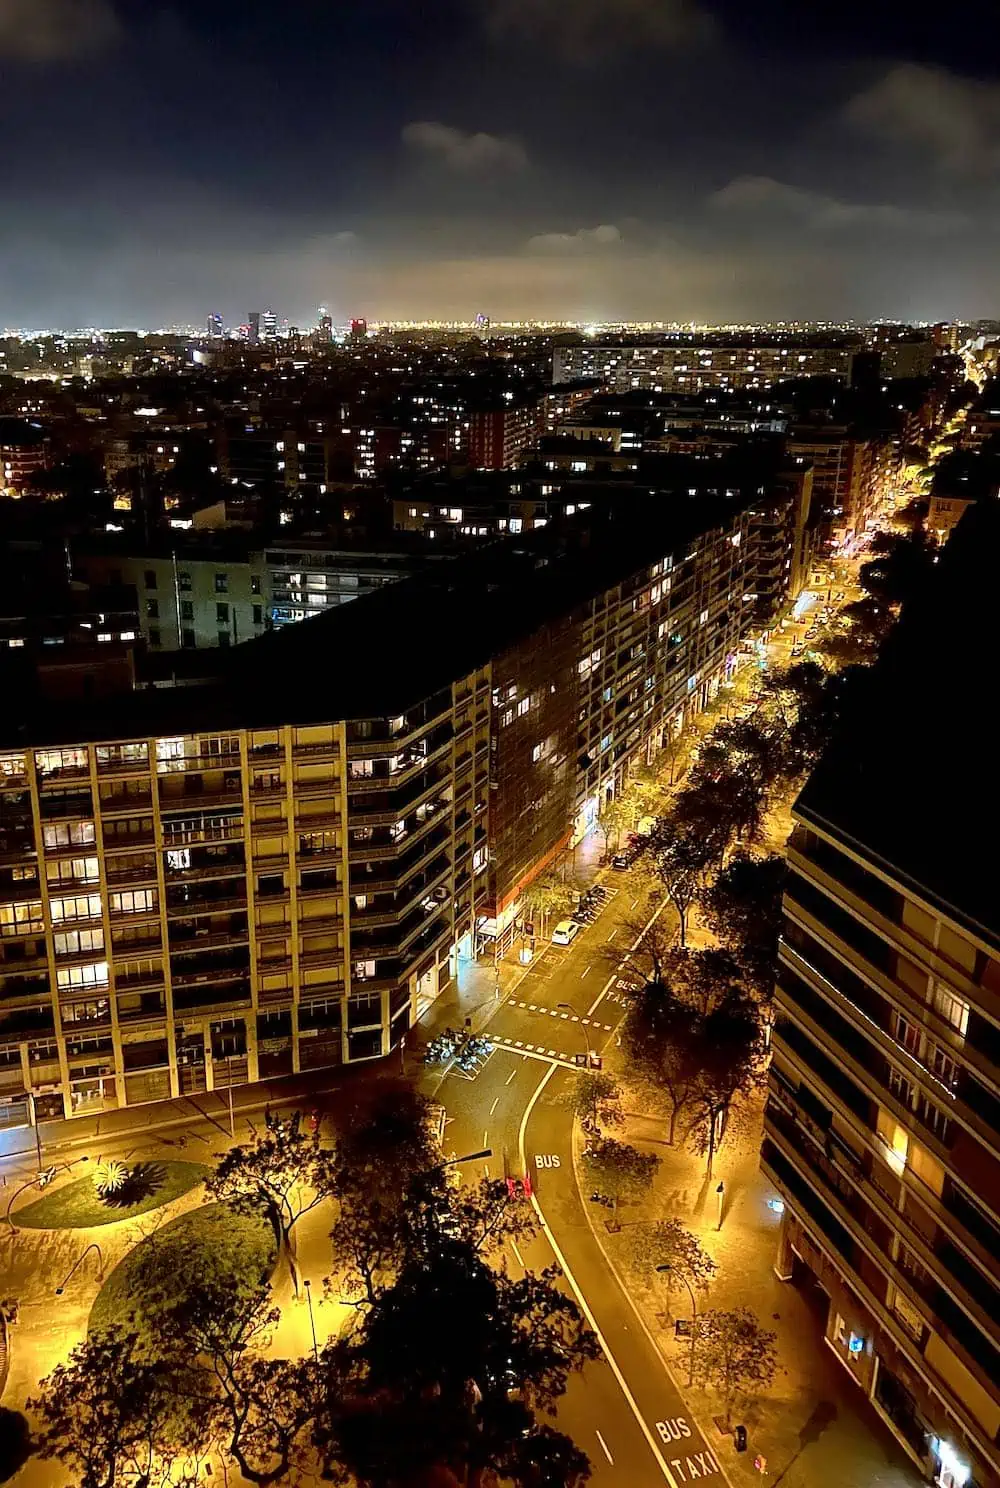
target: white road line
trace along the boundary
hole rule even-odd
[[[625,964],[628,958],[628,953],[620,959],[618,969],[610,976],[594,1002],[588,1010],[588,1016],[592,1016],[597,1007],[617,977],[618,973]],[[644,926],[629,949],[629,954],[635,950],[650,927],[666,908],[669,901],[664,900],[656,910]]]
[[[511,1240],[511,1246],[514,1254],[519,1264],[523,1269],[527,1269],[522,1255],[515,1240]]]
[[[485,1149],[488,1144],[488,1129],[484,1129],[482,1145]]]
[[[634,910],[640,899],[636,898],[631,902],[630,907],[630,911]]]
[[[610,1367],[664,1477],[672,1488],[678,1488],[677,1482],[661,1452],[658,1444],[645,1420],[622,1372],[553,1234],[547,1225],[536,1195],[531,1193],[531,1202],[552,1248],[555,1257],[604,1353]],[[518,1144],[522,1170],[526,1172],[525,1139],[526,1127],[535,1104],[555,1071],[554,1065],[540,1081],[525,1107],[519,1128]]]
[[[581,973],[580,976],[581,980],[589,974],[592,969],[592,965],[588,965]]]
[[[570,1014],[563,1012],[560,1016],[563,1021],[568,1020]]]
[[[512,1070],[505,1084],[509,1086],[509,1084],[515,1079],[517,1072],[516,1068]]]
[[[595,1428],[597,1438],[605,1454],[610,1465],[614,1466],[614,1459],[600,1430]]]
[[[493,1115],[499,1102],[500,1097],[498,1095],[495,1099],[490,1109],[489,1114],[491,1116]]]

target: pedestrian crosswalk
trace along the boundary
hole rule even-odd
[[[512,1053],[568,1068],[576,1069],[580,1067],[576,1056],[569,1052],[503,1036],[491,1036],[491,1041],[495,1047],[505,1049]]]
[[[507,1005],[513,1007],[548,1016],[559,1021],[570,1023],[577,1023],[595,1030],[609,1032],[613,1031],[613,1026],[588,1017],[584,1015],[573,1014],[563,1010],[548,1007],[514,999],[509,999]]]

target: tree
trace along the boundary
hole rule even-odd
[[[702,1018],[696,1030],[695,1073],[687,1104],[689,1113],[688,1135],[697,1150],[707,1156],[706,1176],[711,1177],[715,1155],[724,1137],[737,1099],[759,1087],[765,1077],[764,1049],[757,1009],[751,998],[734,991]]]
[[[433,1471],[450,1472],[457,1483],[478,1484],[490,1470],[524,1486],[545,1484],[546,1464],[560,1461],[573,1471],[567,1482],[586,1474],[585,1460],[567,1439],[537,1423],[536,1410],[548,1410],[565,1390],[569,1375],[600,1352],[574,1301],[557,1287],[553,1271],[515,1281],[489,1267],[479,1251],[462,1240],[439,1235],[428,1253],[412,1257],[363,1317],[355,1338],[325,1351],[320,1365],[327,1371],[327,1392],[315,1429],[326,1474],[341,1482],[352,1480],[364,1487],[428,1482]]]
[[[616,848],[622,832],[633,825],[635,819],[634,808],[622,797],[616,797],[605,803],[596,823],[603,836],[606,856],[611,850],[612,838]]]
[[[835,664],[841,666],[866,666],[872,664],[895,621],[895,615],[890,607],[870,596],[841,608],[837,623],[829,628],[816,647]]]
[[[374,1300],[379,1283],[402,1263],[404,1211],[416,1178],[437,1169],[442,1186],[445,1178],[439,1167],[441,1155],[428,1123],[428,1101],[403,1081],[380,1085],[366,1105],[358,1106],[343,1124],[328,1171],[329,1186],[337,1201],[337,1216],[330,1232],[334,1263],[346,1271],[349,1288],[357,1288],[369,1304]]]
[[[560,917],[567,913],[574,907],[576,900],[576,891],[574,886],[557,876],[551,874],[542,876],[533,883],[527,891],[527,899],[540,921],[540,931],[544,935],[547,922],[553,917]]]
[[[80,1488],[123,1488],[141,1481],[153,1488],[198,1480],[200,1454],[209,1449],[211,1407],[178,1408],[175,1377],[169,1365],[145,1357],[136,1334],[115,1330],[91,1336],[72,1350],[67,1363],[58,1365],[40,1384],[41,1396],[28,1402],[28,1408],[41,1422],[38,1451],[42,1458],[56,1458],[72,1472]]]
[[[264,1486],[282,1480],[305,1450],[314,1409],[315,1387],[312,1361],[263,1358],[281,1314],[271,1303],[268,1283],[251,1289],[230,1274],[208,1275],[158,1317],[158,1343],[161,1359],[172,1362],[178,1394],[188,1399],[215,1402],[217,1429],[227,1452],[247,1481]]]
[[[688,914],[699,893],[705,868],[704,847],[692,833],[676,833],[657,856],[657,870],[671,903],[678,915],[680,945],[685,946]]]
[[[635,994],[623,1029],[623,1046],[633,1067],[657,1089],[665,1092],[670,1104],[667,1141],[674,1144],[678,1119],[685,1113],[695,1096],[698,1078],[698,1060],[701,1043],[701,1019],[695,1008],[680,1001],[665,984],[649,982]]]
[[[619,1202],[634,1202],[649,1189],[660,1161],[654,1154],[644,1153],[628,1144],[606,1136],[601,1136],[590,1141],[584,1152],[584,1165],[589,1181],[597,1184],[601,1193],[612,1199],[616,1213]]]
[[[752,1390],[766,1389],[772,1383],[777,1367],[776,1334],[761,1327],[755,1315],[745,1306],[730,1311],[712,1310],[701,1315],[694,1341],[694,1371],[703,1383],[709,1384],[719,1392],[725,1405],[727,1426],[731,1425],[732,1410],[738,1398]]]
[[[273,1222],[288,1260],[295,1290],[298,1296],[298,1280],[292,1247],[292,1232],[299,1219],[325,1199],[329,1190],[328,1155],[320,1146],[318,1133],[302,1131],[300,1112],[286,1118],[267,1112],[265,1119],[265,1132],[249,1144],[230,1149],[206,1182],[206,1190],[216,1198],[229,1203],[239,1212],[246,1213],[265,1211]]]
[[[605,959],[624,972],[632,971],[645,982],[662,982],[664,978],[664,969],[673,946],[674,936],[664,917],[659,917],[646,924],[641,924],[636,920],[624,920],[621,927],[629,939],[629,949],[623,961],[619,948],[608,945],[605,950]]]
[[[711,884],[701,892],[700,903],[704,922],[736,958],[747,982],[763,1000],[771,997],[777,965],[778,943],[782,925],[782,903],[788,868],[783,856],[776,854],[760,857],[740,853],[733,855]]]
[[[690,1287],[692,1291],[706,1293],[717,1270],[716,1264],[704,1249],[697,1237],[675,1217],[659,1222],[648,1231],[645,1242],[648,1253],[654,1256],[657,1267],[670,1267],[663,1272],[668,1292]]]
[[[688,1385],[692,1385],[694,1369],[694,1341],[698,1326],[697,1293],[706,1294],[717,1269],[716,1264],[703,1248],[695,1235],[675,1217],[656,1224],[646,1239],[647,1253],[656,1256],[655,1266],[657,1271],[663,1275],[668,1293],[685,1290],[689,1298],[691,1307],[691,1340],[689,1348],[689,1370]]]
[[[666,959],[663,970],[663,978],[674,996],[705,1016],[738,988],[741,978],[741,970],[737,961],[727,949],[713,947],[697,950],[674,946]]]
[[[861,566],[858,582],[868,595],[881,605],[897,607],[911,599],[923,585],[933,566],[935,553],[935,544],[922,527],[916,527],[904,534],[885,531],[876,532],[872,542],[873,560]]]
[[[606,1073],[584,1071],[578,1076],[572,1091],[574,1111],[585,1131],[589,1133],[599,1133],[601,1124],[613,1126],[620,1125],[624,1119],[619,1105],[621,1094],[620,1086],[614,1078]]]

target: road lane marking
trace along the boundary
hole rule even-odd
[[[648,1445],[670,1488],[680,1488],[661,1452],[659,1446],[644,1417],[580,1287],[545,1219],[536,1195],[532,1192],[530,1199],[557,1261],[598,1341],[619,1386]],[[525,1137],[527,1123],[538,1099],[555,1072],[553,1065],[538,1083],[523,1112],[518,1135],[518,1146],[523,1171],[527,1171],[525,1152]]]
[[[511,1246],[514,1254],[518,1262],[522,1269],[527,1269],[522,1255],[515,1240],[511,1240]]]
[[[639,901],[638,897],[631,902],[630,907],[630,912],[634,910]]]
[[[515,1079],[517,1072],[516,1068],[512,1070],[505,1084],[508,1086]]]
[[[664,900],[658,907],[644,926],[627,952],[618,963],[618,967],[609,978],[588,1011],[588,1016],[592,1016],[597,1007],[604,997],[610,987],[615,981],[621,968],[626,964],[629,955],[633,953],[651,926],[667,907],[669,901]]]
[[[489,1113],[490,1117],[493,1115],[501,1097],[497,1096],[492,1104]]]
[[[581,973],[581,981],[592,969],[592,964],[589,964]]]
[[[484,1149],[488,1144],[488,1129],[485,1129],[483,1134],[483,1138],[482,1145]]]
[[[614,1459],[600,1430],[595,1428],[597,1437],[600,1444],[610,1465],[614,1466]]]

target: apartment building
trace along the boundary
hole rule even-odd
[[[586,378],[595,379],[610,390],[623,393],[637,388],[657,392],[697,393],[708,388],[733,389],[759,389],[787,379],[818,376],[836,377],[850,383],[854,356],[864,348],[860,338],[843,337],[827,340],[816,338],[798,340],[788,337],[735,337],[717,336],[679,338],[588,340],[577,346],[556,347],[553,357],[553,384]]]
[[[785,1200],[777,1272],[819,1285],[828,1303],[825,1342],[931,1481],[946,1488],[1000,1484],[1000,923],[994,878],[986,863],[1000,824],[992,748],[972,712],[997,646],[992,586],[1000,524],[996,507],[982,503],[964,516],[937,565],[926,595],[905,612],[851,717],[794,806],[762,1166]]]
[[[218,544],[203,546],[187,545],[130,554],[127,550],[78,548],[74,557],[74,572],[88,582],[130,587],[137,593],[140,630],[151,652],[233,646],[264,633],[268,623],[268,572],[262,552],[248,552],[245,546]]]
[[[862,437],[846,425],[824,424],[798,424],[790,428],[788,444],[789,453],[813,466],[815,499],[826,537],[837,544],[849,543],[864,532],[868,523],[888,497],[899,469],[899,451],[887,437]]]
[[[487,547],[214,657],[209,685],[162,688],[11,718],[0,746],[0,1094],[7,1119],[81,1113],[386,1054],[450,979],[457,958],[497,939],[515,920],[524,883],[588,824],[638,756],[713,692],[753,622],[756,549],[746,504],[707,500],[651,510],[643,524],[613,511]]]
[[[468,460],[473,469],[511,469],[519,463],[522,453],[533,445],[544,431],[545,420],[542,402],[535,399],[521,399],[508,392],[492,406],[471,409],[468,420]]]

